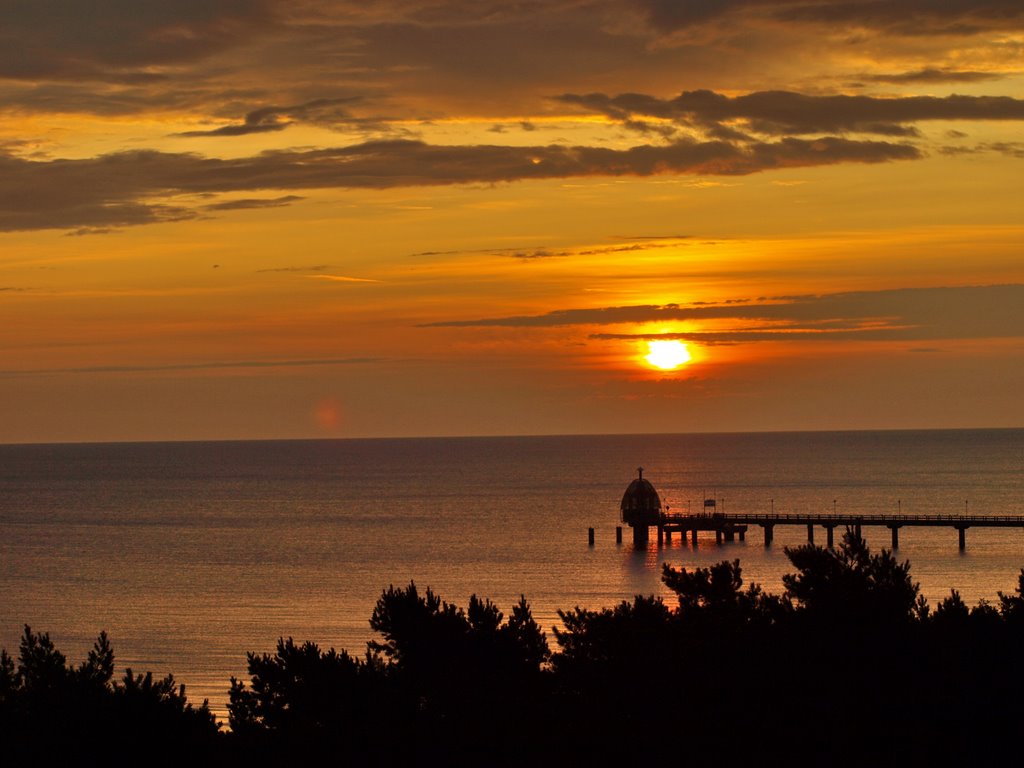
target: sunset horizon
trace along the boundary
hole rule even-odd
[[[514,4],[452,0],[393,0],[372,4],[263,0],[168,4],[106,0],[88,5],[56,1],[5,4],[0,87],[0,443],[999,428],[1024,428],[1024,186],[1024,8],[1013,2],[881,4],[857,0],[679,2],[582,0]]]

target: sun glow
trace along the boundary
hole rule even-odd
[[[661,370],[674,370],[686,364],[692,359],[686,344],[675,340],[647,341],[649,351],[644,359],[652,366]]]

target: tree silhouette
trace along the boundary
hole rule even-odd
[[[233,736],[252,756],[271,754],[294,760],[296,753],[312,760],[328,755],[347,755],[352,761],[386,763],[469,761],[498,759],[494,750],[495,739],[506,739],[535,719],[534,708],[541,699],[543,665],[549,654],[544,634],[534,620],[525,598],[521,598],[508,620],[492,601],[472,596],[465,610],[412,583],[408,587],[384,589],[369,622],[382,638],[370,642],[366,659],[355,659],[346,652],[322,651],[315,643],[280,639],[275,654],[247,654],[250,685],[231,679],[229,713]]]
[[[735,623],[771,623],[778,620],[793,609],[787,596],[777,597],[764,592],[758,584],[750,584],[744,591],[740,560],[732,561],[722,561],[707,568],[698,568],[693,570],[677,569],[664,562],[662,570],[662,582],[677,595],[679,617],[691,621],[710,619]]]
[[[171,676],[155,682],[151,673],[136,676],[128,669],[122,682],[113,684],[114,654],[107,634],[102,631],[81,666],[71,667],[47,633],[34,633],[27,624],[20,640],[17,666],[5,650],[0,653],[0,739],[8,756],[19,759],[43,759],[79,765],[133,764],[141,758],[135,750],[162,744],[169,745],[140,759],[151,765],[171,764],[188,752],[198,750],[213,751],[218,726],[206,702],[197,709],[186,701],[183,687],[176,687]]]
[[[862,537],[848,529],[836,550],[810,545],[785,549],[785,553],[798,572],[782,576],[787,596],[797,605],[797,609],[817,619],[845,625],[905,623],[917,617],[924,608],[924,603],[918,601],[919,585],[911,580],[909,560],[899,564],[887,549],[872,555]]]
[[[1024,569],[1023,567],[1018,575],[1018,583],[1014,594],[1007,595],[1000,591],[997,593],[1000,605],[999,610],[1004,620],[1016,627],[1024,629]]]

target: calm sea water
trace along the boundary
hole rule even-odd
[[[223,716],[230,676],[245,676],[245,651],[271,652],[279,635],[361,652],[372,635],[367,622],[382,588],[414,581],[463,606],[471,593],[489,597],[506,610],[524,593],[545,629],[555,625],[559,608],[608,606],[639,593],[664,593],[659,580],[661,562],[692,567],[740,557],[746,578],[777,592],[789,565],[782,548],[805,542],[806,529],[779,527],[768,550],[757,528],[744,541],[716,546],[712,534],[693,545],[679,541],[634,552],[627,528],[623,546],[613,542],[620,498],[639,464],[673,510],[714,496],[727,512],[807,511],[937,513],[1024,514],[1024,430],[620,436],[0,446],[0,645],[15,652],[23,623],[47,632],[77,664],[101,628],[111,633],[119,668],[173,672],[193,700],[205,698]],[[954,529],[904,529],[898,554],[912,562],[912,573],[932,602],[956,587],[970,604],[1013,589],[1024,560],[1024,530],[970,529],[965,553],[959,553]],[[865,528],[869,545],[889,546],[887,529]],[[587,547],[587,527],[597,528],[596,546]]]

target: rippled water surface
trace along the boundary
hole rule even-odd
[[[841,512],[927,514],[1024,514],[1024,430],[551,437],[23,446],[0,446],[0,644],[14,651],[23,623],[50,634],[72,660],[80,661],[100,628],[111,634],[120,667],[175,673],[193,699],[206,698],[223,715],[229,676],[244,676],[246,650],[271,651],[280,635],[360,652],[371,635],[367,620],[383,587],[415,581],[462,605],[474,591],[507,608],[524,593],[546,629],[557,622],[557,608],[607,606],[638,593],[660,592],[660,562],[692,567],[740,557],[746,578],[777,592],[789,567],[783,548],[806,541],[805,527],[778,527],[770,549],[755,528],[744,541],[717,546],[711,533],[698,540],[634,551],[627,529],[623,546],[614,544],[619,500],[639,464],[673,511],[712,496],[728,512]],[[912,574],[932,602],[956,587],[970,604],[1012,590],[1024,561],[1024,530],[971,528],[962,554],[953,528],[903,528],[898,555],[912,562]],[[867,542],[877,549],[890,543],[886,528],[865,528]],[[596,528],[596,545],[587,547],[587,527]]]

